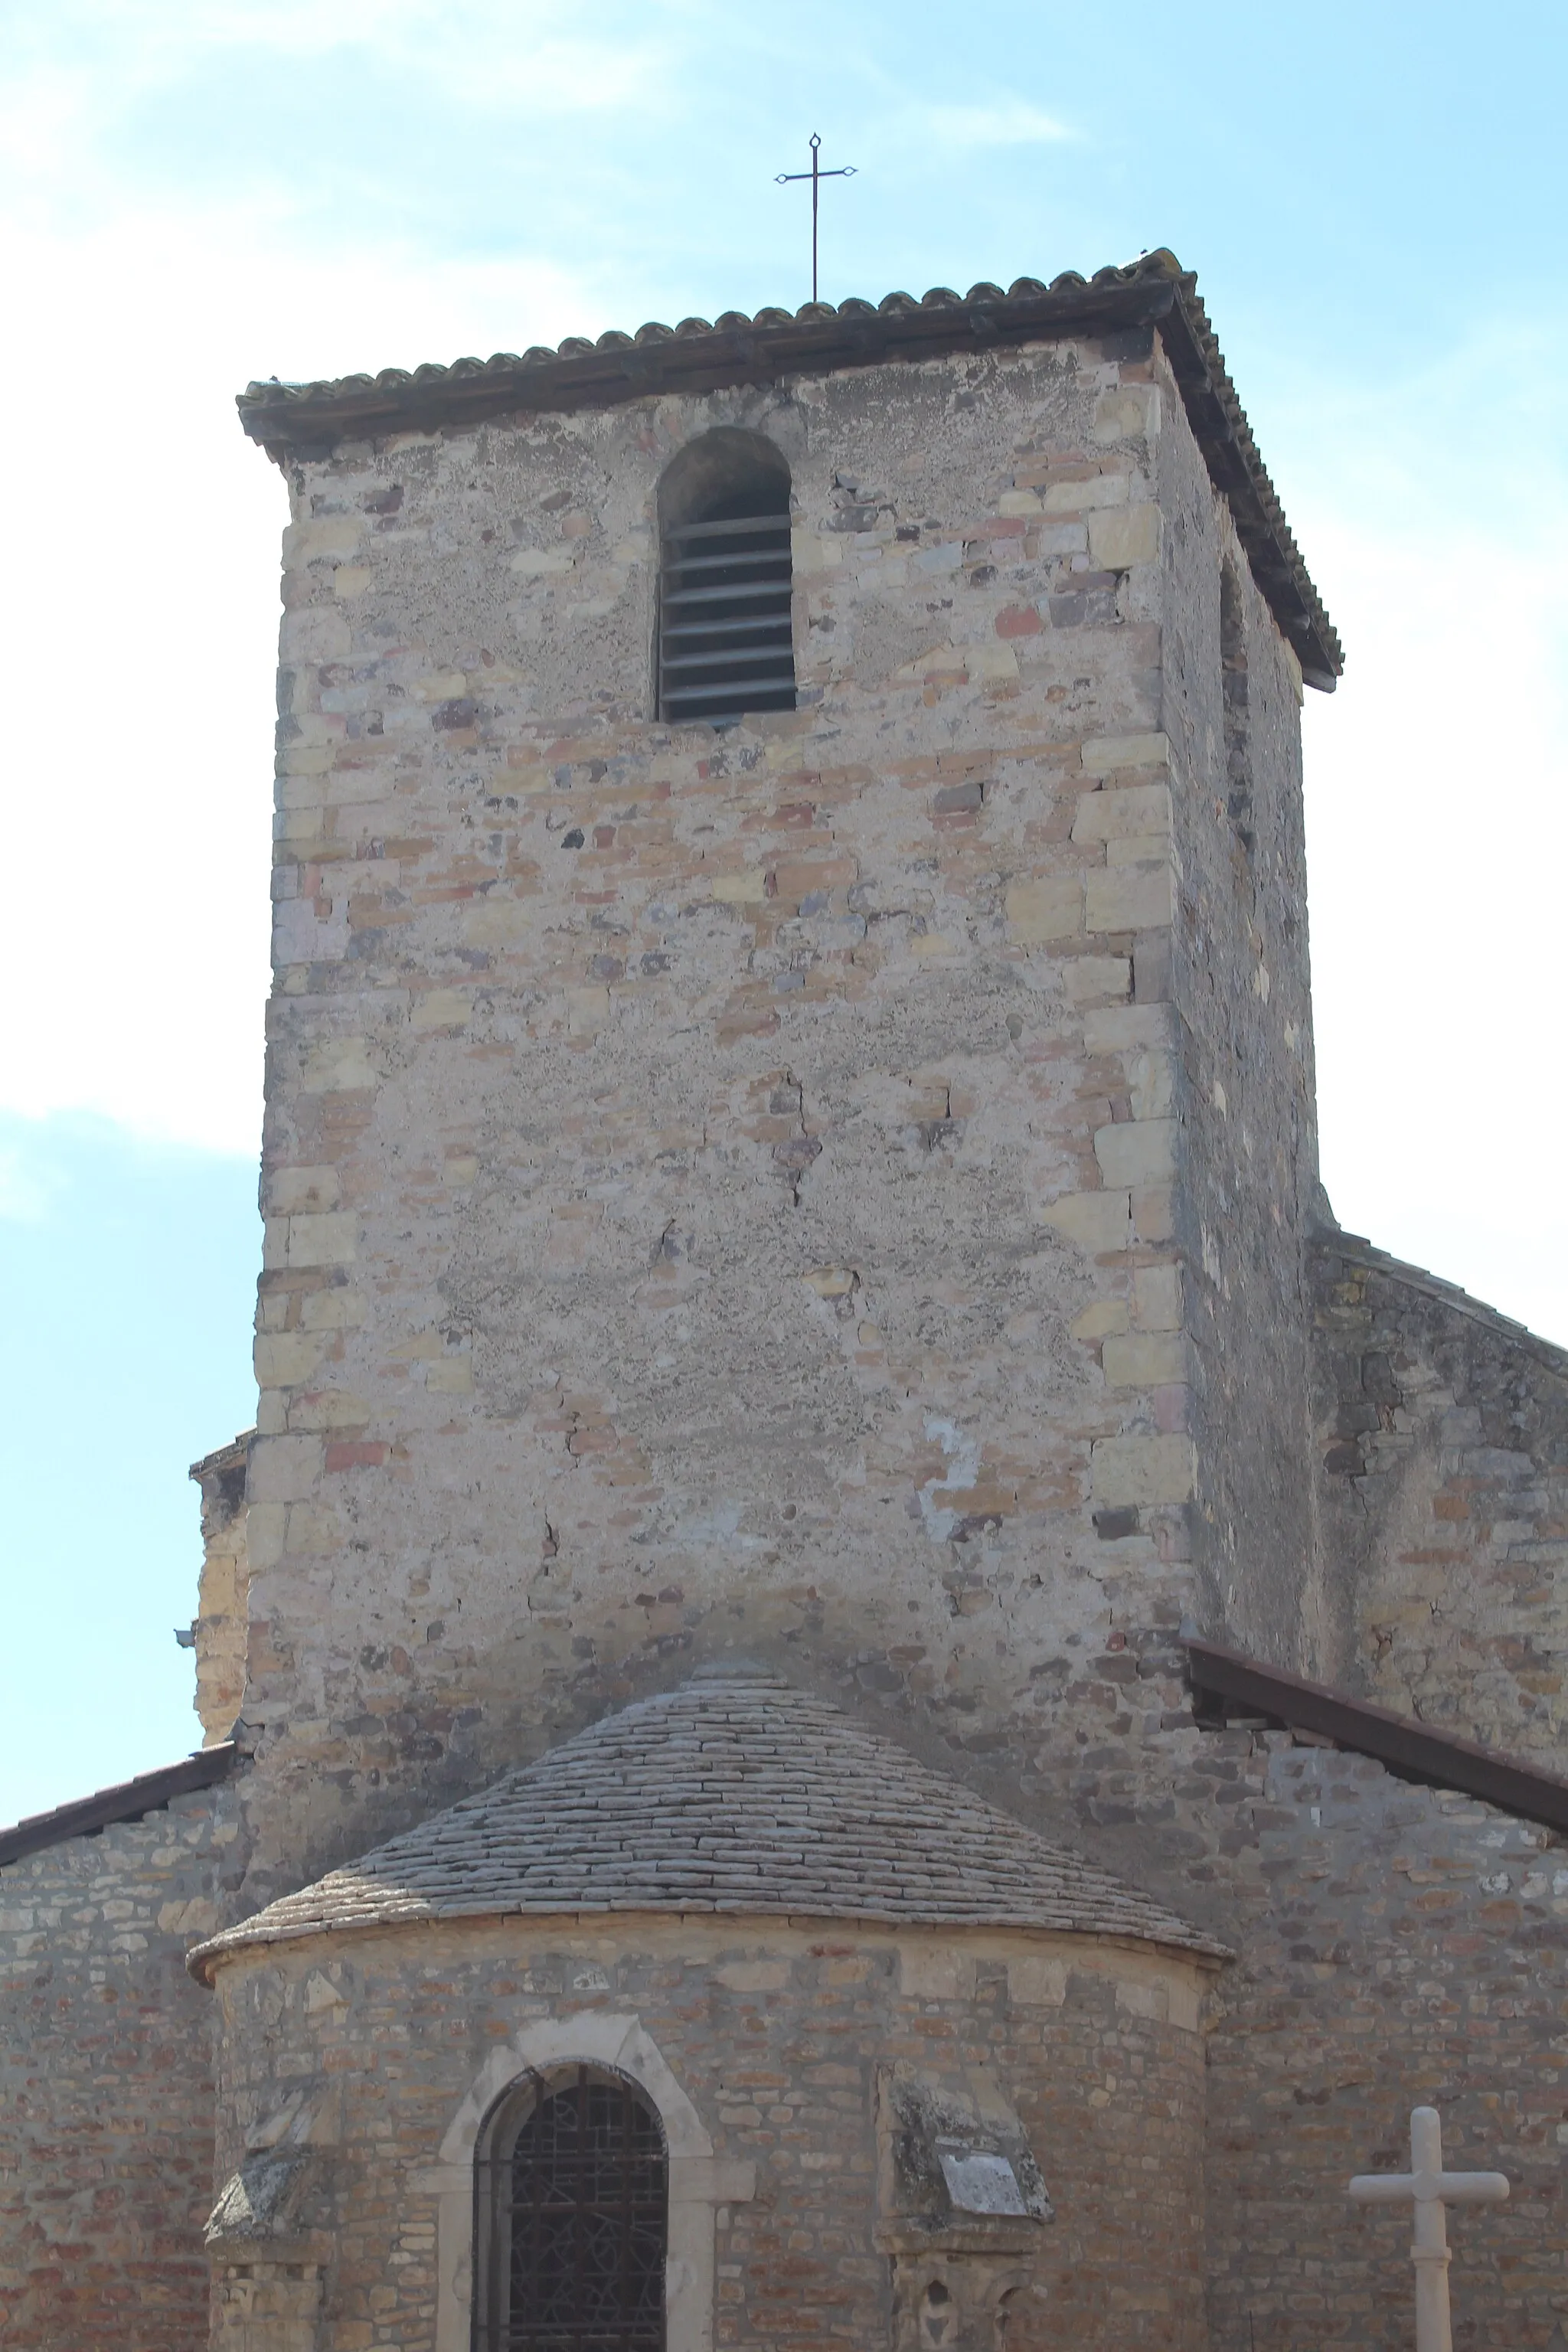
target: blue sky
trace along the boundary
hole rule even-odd
[[[267,906],[271,676],[282,484],[234,425],[231,395],[249,376],[329,374],[806,299],[806,198],[773,184],[820,130],[826,161],[859,167],[825,198],[823,293],[830,299],[1095,267],[1164,243],[1195,268],[1266,458],[1350,654],[1342,691],[1309,700],[1309,821],[1325,1177],[1342,1220],[1568,1340],[1567,1129],[1561,1020],[1567,488],[1562,99],[1568,20],[1559,5],[718,5],[698,0],[567,7],[527,0],[16,0],[0,13],[0,249],[13,352],[0,391],[12,464],[5,600],[6,919],[0,929],[1,1820],[171,1759],[194,1741],[189,1663],[170,1631],[191,1615],[199,1538],[186,1465],[247,1421]]]

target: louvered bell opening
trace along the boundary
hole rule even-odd
[[[734,517],[669,527],[664,533],[660,593],[659,705],[663,719],[716,720],[796,707],[792,625],[790,526],[787,512]]]

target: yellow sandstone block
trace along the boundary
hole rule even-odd
[[[1107,1185],[1131,1187],[1166,1182],[1174,1172],[1174,1150],[1178,1122],[1169,1118],[1110,1125],[1096,1131],[1094,1141],[1095,1152]]]
[[[312,562],[325,559],[339,562],[359,551],[363,526],[359,517],[349,515],[311,519],[288,527],[283,535],[282,565],[286,571],[301,569]]]
[[[1126,1190],[1066,1194],[1043,1209],[1044,1220],[1091,1255],[1097,1255],[1124,1248],[1131,1238],[1130,1193]]]
[[[1084,927],[1084,889],[1081,878],[1074,874],[1013,884],[1005,893],[1005,915],[1010,937],[1022,945],[1045,944],[1080,934]]]
[[[1160,509],[1153,502],[1144,502],[1119,510],[1100,510],[1090,514],[1089,525],[1090,560],[1101,570],[1118,571],[1157,560],[1160,549]]]
[[[1115,867],[1089,873],[1085,886],[1085,923],[1089,932],[1125,932],[1168,927],[1173,919],[1173,877],[1167,863],[1155,867]]]
[[[330,1431],[364,1428],[372,1418],[368,1402],[345,1391],[330,1390],[308,1393],[290,1403],[289,1417],[289,1431]]]
[[[247,1560],[252,1572],[275,1565],[284,1555],[289,1507],[283,1503],[252,1501],[247,1506],[245,1521]]]
[[[411,1009],[411,1026],[421,1032],[463,1026],[468,1019],[471,1008],[470,1000],[465,992],[453,989],[436,989],[425,992],[416,998]]]
[[[1073,1318],[1068,1328],[1072,1336],[1084,1341],[1097,1341],[1127,1331],[1131,1315],[1127,1302],[1117,1299],[1095,1301]]]
[[[1101,474],[1079,482],[1054,482],[1044,494],[1043,507],[1047,513],[1070,513],[1125,508],[1130,495],[1130,478],[1123,473]],[[1093,525],[1091,521],[1091,547],[1093,542]]]
[[[288,1221],[286,1264],[292,1267],[327,1266],[353,1262],[357,1255],[357,1220],[353,1212],[338,1212],[293,1215]]]
[[[1127,995],[1131,986],[1131,962],[1127,959],[1084,955],[1068,958],[1062,965],[1063,979],[1068,994],[1075,1003],[1082,1003],[1094,997]]]
[[[1101,1439],[1091,1449],[1091,1486],[1096,1499],[1109,1505],[1138,1507],[1182,1504],[1191,1498],[1194,1480],[1193,1448],[1185,1434],[1163,1433]]]
[[[342,1541],[343,1530],[337,1513],[330,1507],[315,1503],[296,1502],[288,1507],[288,1549],[290,1553],[316,1557],[331,1555]]]
[[[1133,1316],[1139,1328],[1148,1331],[1173,1331],[1180,1328],[1183,1319],[1182,1269],[1179,1264],[1138,1266],[1133,1273]]]
[[[1072,840],[1080,844],[1169,834],[1171,825],[1170,787],[1163,782],[1099,790],[1080,796],[1072,828]],[[1158,854],[1164,855],[1163,843]]]
[[[522,945],[534,920],[529,902],[493,897],[476,902],[466,909],[461,921],[465,938],[473,946],[503,950]]]
[[[1130,1083],[1130,1103],[1134,1121],[1144,1122],[1165,1120],[1173,1116],[1175,1097],[1175,1056],[1164,1050],[1150,1050],[1129,1056],[1127,1073]]]
[[[428,1390],[453,1394],[471,1393],[474,1386],[471,1361],[467,1356],[426,1363],[426,1385]]]
[[[1164,764],[1169,757],[1169,740],[1163,731],[1087,739],[1080,747],[1080,761],[1085,772],[1105,775],[1127,769]]]
[[[961,649],[963,665],[971,678],[984,681],[1016,678],[1019,674],[1016,655],[1011,644],[999,643],[991,645],[971,645]]]
[[[303,1332],[258,1335],[254,1343],[253,1357],[258,1385],[268,1389],[300,1385],[310,1380],[318,1370],[329,1341],[324,1337]]]
[[[716,876],[710,883],[710,897],[715,902],[730,904],[761,904],[766,899],[766,880],[764,868],[754,868],[737,873]]]
[[[1066,1960],[1033,1956],[1008,1959],[1007,1966],[1008,1992],[1012,2000],[1023,2006],[1059,2008],[1065,2004],[1070,1967]]]
[[[369,1059],[367,1041],[362,1035],[323,1040],[308,1052],[300,1082],[301,1091],[310,1094],[360,1091],[375,1088],[379,1078]]]
[[[1170,846],[1168,836],[1151,835],[1113,838],[1106,843],[1107,864],[1110,867],[1163,865],[1169,861]]]
[[[276,1167],[268,1176],[267,1186],[268,1210],[277,1214],[332,1209],[337,1206],[341,1196],[340,1174],[334,1166]]]
[[[1084,1025],[1086,1047],[1092,1054],[1124,1053],[1171,1045],[1173,1038],[1173,1009],[1168,1004],[1161,1003],[1099,1007],[1086,1013]]]
[[[1149,438],[1157,417],[1158,393],[1154,387],[1124,387],[1104,393],[1098,403],[1090,428],[1092,440],[1099,445]]]
[[[1107,1382],[1113,1387],[1152,1387],[1183,1383],[1187,1376],[1184,1337],[1179,1331],[1129,1334],[1106,1338],[1101,1360]]]
[[[335,1285],[328,1288],[306,1294],[301,1302],[300,1319],[304,1329],[326,1331],[356,1328],[364,1324],[368,1316],[368,1303],[363,1293],[347,1285]]]

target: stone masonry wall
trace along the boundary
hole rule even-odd
[[[200,1488],[204,1557],[199,1583],[197,1612],[192,1629],[196,1671],[195,1706],[203,1724],[205,1746],[227,1739],[239,1716],[244,1694],[248,1617],[248,1569],[245,1490],[249,1433],[194,1464],[190,1474]]]
[[[1420,2101],[1437,2105],[1451,2168],[1503,2170],[1512,2184],[1509,2204],[1453,2214],[1451,2284],[1456,2352],[1555,2352],[1568,2332],[1563,2172],[1568,2133],[1563,2032],[1568,2026],[1568,1848],[1552,1835],[1465,1798],[1401,1783],[1376,1763],[1273,1732],[1205,1734],[1199,1764],[1229,1825],[1191,1876],[1223,1881],[1241,1960],[1223,1982],[1208,2047],[1210,2315],[1214,2352],[1402,2351],[1411,2342],[1413,2295],[1408,2210],[1352,2209],[1343,2189],[1356,2171],[1408,2169],[1408,2112]]]
[[[113,2344],[121,2352],[195,2352],[207,2342],[207,2269],[200,2233],[212,2202],[213,2126],[209,2003],[184,1969],[189,1944],[217,1923],[217,1883],[234,1832],[219,1791],[176,1797],[165,1810],[56,1846],[0,1869],[0,2337],[9,2352],[75,2352]]]
[[[531,2019],[602,2011],[636,2016],[696,2108],[720,2164],[755,2163],[755,2196],[719,2208],[716,2345],[721,2352],[889,2343],[892,2263],[878,2247],[878,2071],[900,2063],[970,2097],[984,2069],[1023,2125],[1057,2210],[1016,2262],[1028,2285],[1009,2308],[1008,2346],[1074,2345],[1088,2352],[1197,2352],[1204,2340],[1202,2250],[1203,2053],[1199,1969],[1145,1950],[1065,1937],[900,1936],[810,1923],[629,1919],[592,1925],[519,1919],[310,1941],[230,1962],[220,1970],[225,2165],[287,2099],[333,2103],[330,2146],[317,2137],[312,2177],[291,2226],[333,2250],[323,2282],[318,2352],[427,2352],[435,2340],[438,2208],[430,2179],[446,2133],[485,2061]],[[465,2243],[471,2227],[471,2190],[458,2200]],[[977,2334],[971,2352],[997,2352]]]
[[[795,1659],[854,1696],[912,1700],[935,1744],[981,1756],[1049,1734],[1059,1754],[1100,1737],[1069,1654],[1124,1626],[1174,1625],[1191,1603],[1183,1292],[1172,1198],[1181,1145],[1166,975],[1173,883],[1162,716],[1160,449],[1192,437],[1146,334],[358,445],[295,470],[286,572],[276,937],[264,1181],[268,1223],[257,1348],[262,1401],[248,1489],[252,1639],[246,1716],[259,1727],[255,1895],[298,1880],[708,1649]],[[653,498],[668,457],[719,422],[765,432],[793,466],[800,710],[719,731],[649,721]]]
[[[1163,647],[1163,722],[1171,742],[1177,887],[1173,1003],[1185,1148],[1173,1229],[1184,1268],[1197,1482],[1194,1535],[1205,1629],[1286,1666],[1301,1666],[1317,1622],[1302,1252],[1318,1177],[1300,719],[1301,672],[1262,598],[1191,436],[1173,432],[1161,436],[1159,478],[1167,547]]]
[[[1312,1254],[1318,1453],[1331,1609],[1331,1675],[1382,1704],[1561,1770],[1568,1696],[1568,1353],[1352,1236],[1323,1232]]]

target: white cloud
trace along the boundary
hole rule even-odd
[[[315,374],[552,341],[598,308],[589,289],[562,274],[523,263],[438,263],[389,250],[300,255],[240,219],[141,214],[93,235],[16,234],[0,239],[10,322],[31,363],[0,377],[0,433],[31,459],[13,471],[0,604],[11,686],[6,729],[8,919],[0,929],[0,995],[7,1008],[0,1104],[26,1114],[89,1108],[146,1134],[245,1152],[257,1148],[267,955],[278,548],[288,508],[283,478],[239,433],[232,395],[254,373]]]
[[[0,1142],[0,1222],[32,1224],[43,1222],[58,1187],[53,1171],[40,1164],[36,1155],[22,1143]]]
[[[920,110],[928,134],[940,144],[952,150],[1054,143],[1074,140],[1079,134],[1060,121],[1024,100],[1013,100],[988,105],[935,105]]]
[[[1563,877],[1568,871],[1568,619],[1559,593],[1560,548],[1568,518],[1568,475],[1553,450],[1544,412],[1568,352],[1479,331],[1464,351],[1374,396],[1324,388],[1288,423],[1293,520],[1347,644],[1347,674],[1333,698],[1309,696],[1306,718],[1313,956],[1324,1176],[1341,1220],[1555,1337],[1568,1339],[1568,1198],[1557,1174],[1568,1158],[1568,1099],[1560,1035]]]

